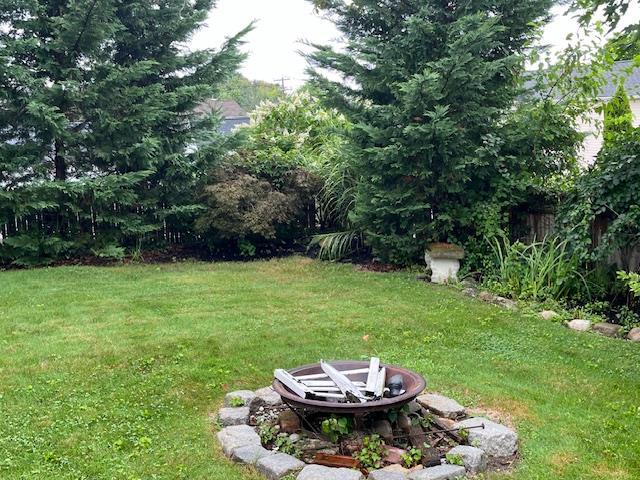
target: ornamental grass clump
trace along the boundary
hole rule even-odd
[[[489,277],[489,287],[505,295],[520,299],[540,300],[553,299],[558,300],[585,294],[589,296],[589,288],[584,276],[580,271],[579,257],[568,249],[568,242],[551,235],[543,240],[526,245],[519,241],[511,242],[506,238],[494,238],[491,243],[495,265],[495,270]]]

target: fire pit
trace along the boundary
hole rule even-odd
[[[217,426],[223,427],[217,435],[224,453],[237,462],[253,465],[267,478],[282,478],[288,475],[300,480],[315,478],[331,478],[346,480],[387,478],[391,473],[393,478],[458,478],[487,471],[508,472],[516,460],[518,437],[514,430],[482,416],[469,416],[467,410],[454,400],[434,392],[424,392],[426,382],[421,375],[408,369],[383,363],[376,356],[368,361],[332,361],[303,366],[287,370],[275,369],[273,385],[254,391],[243,390],[227,393],[224,406],[213,417]]]
[[[317,412],[353,414],[365,414],[371,412],[384,411],[401,407],[411,402],[425,389],[426,383],[423,377],[417,373],[401,367],[390,365],[379,365],[386,370],[386,377],[391,378],[396,375],[400,375],[403,380],[403,388],[405,392],[397,396],[388,398],[383,397],[377,400],[368,401],[363,403],[339,403],[330,399],[322,399],[302,398],[284,385],[280,380],[274,379],[272,387],[282,398],[284,402],[293,407],[306,409]],[[361,373],[347,375],[350,380],[363,383],[367,381],[368,373],[363,371],[370,367],[370,362],[362,361],[334,361],[329,364],[339,371],[348,371],[361,370]],[[320,362],[292,369],[287,372],[294,377],[320,376],[324,374]]]

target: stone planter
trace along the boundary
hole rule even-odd
[[[464,256],[464,250],[456,245],[445,243],[434,243],[428,245],[425,255],[425,260],[427,268],[431,270],[431,282],[440,284],[457,281],[457,274],[460,268],[460,261]]]

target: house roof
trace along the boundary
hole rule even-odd
[[[636,97],[640,96],[640,68],[634,66],[634,61],[617,61],[613,66],[612,70],[605,73],[605,77],[607,81],[606,85],[604,86],[600,95],[600,98],[611,98],[614,96],[618,86],[618,79],[621,77],[626,77],[625,82],[625,88],[628,95]]]
[[[209,99],[200,104],[194,109],[196,113],[207,114],[215,112],[218,112],[223,119],[247,119],[250,117],[245,110],[236,102],[232,100],[221,100]]]

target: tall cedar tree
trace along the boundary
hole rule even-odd
[[[620,83],[613,98],[604,107],[604,130],[603,134],[605,147],[614,143],[622,137],[629,135],[633,129],[633,116],[628,96],[623,83]]]
[[[131,245],[169,225],[179,232],[198,208],[192,193],[198,177],[204,172],[204,155],[187,154],[204,126],[214,120],[194,117],[193,108],[202,100],[215,94],[216,87],[234,73],[243,57],[238,49],[244,31],[229,40],[217,50],[188,51],[186,43],[214,6],[216,0],[0,0],[0,209],[0,227],[5,239],[0,248],[0,260],[22,263],[37,263],[92,250],[106,255],[122,253],[122,245]]]
[[[482,159],[494,140],[491,135],[504,112],[511,108],[518,93],[518,79],[523,70],[523,53],[548,15],[554,0],[469,0],[465,1],[407,0],[399,1],[359,0],[315,0],[314,5],[331,18],[348,42],[344,52],[317,45],[310,59],[314,81],[335,106],[346,112],[355,125],[354,142],[363,150],[357,168],[362,177],[353,218],[355,224],[364,228],[367,238],[377,255],[388,262],[409,263],[419,258],[427,241],[459,241],[473,229],[472,208],[492,197],[492,175],[504,175],[499,165]],[[339,73],[345,81],[335,82],[322,75],[323,69]]]

